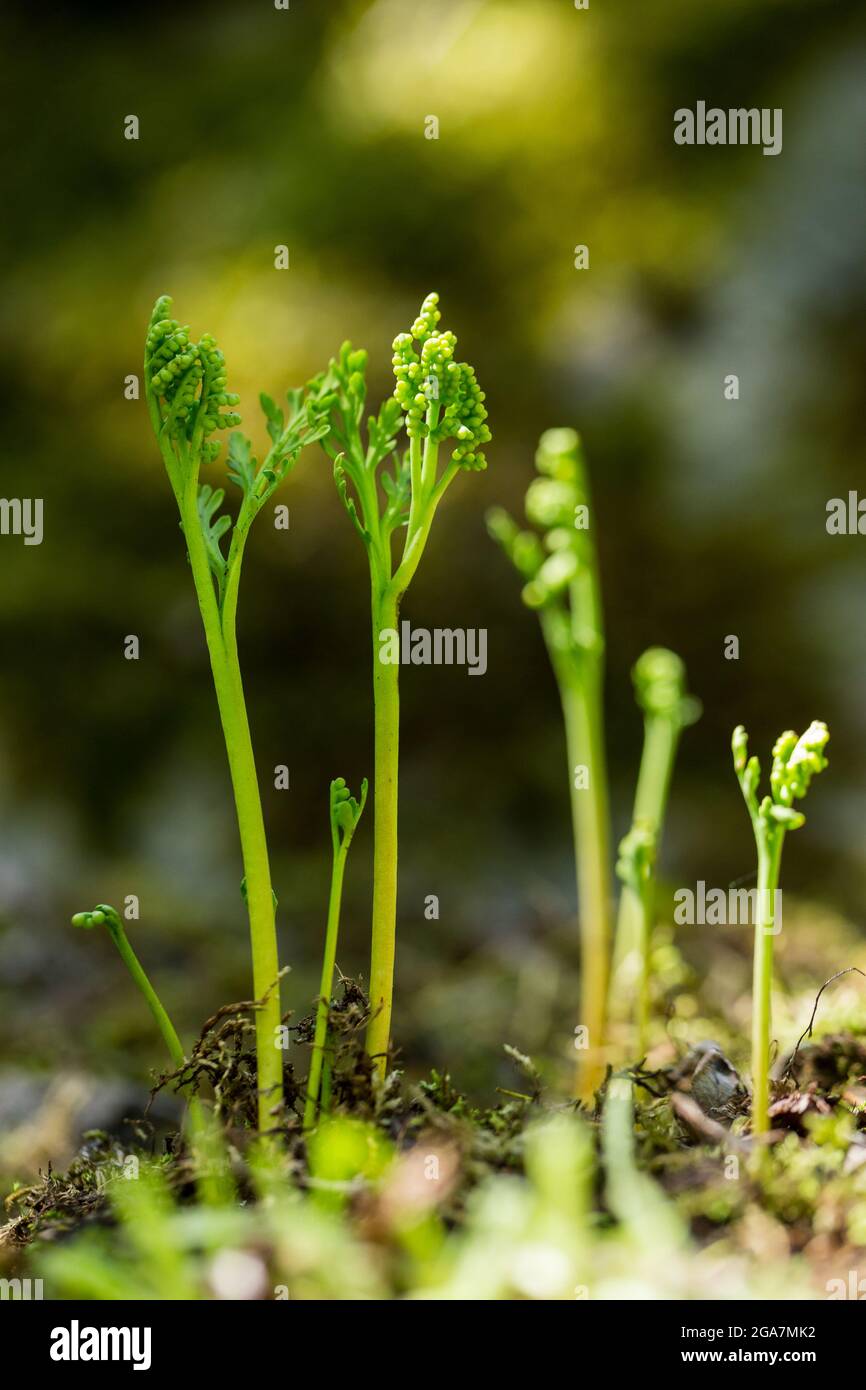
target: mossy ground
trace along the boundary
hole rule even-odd
[[[657,1016],[667,1014],[648,1057],[617,1069],[635,1083],[634,1155],[638,1169],[654,1181],[688,1232],[690,1259],[736,1260],[738,1270],[797,1269],[797,1287],[821,1298],[852,1270],[866,1270],[866,1031],[862,981],[853,973],[827,989],[819,1002],[814,1034],[776,1059],[770,1134],[759,1142],[750,1133],[748,1090],[738,1085],[717,1109],[696,1082],[690,1041],[714,1037],[745,1071],[747,1054],[742,1032],[731,1025],[743,1008],[734,983],[714,990],[726,1013],[714,1012],[666,930],[657,938]],[[395,1190],[418,1189],[418,1165],[435,1157],[439,1179],[429,1206],[442,1232],[460,1232],[479,1195],[496,1176],[522,1177],[526,1164],[527,1135],[543,1116],[579,1114],[596,1155],[588,1227],[593,1241],[616,1227],[621,1216],[612,1206],[601,1157],[606,1084],[589,1110],[564,1098],[558,1071],[507,1048],[514,1077],[491,1106],[474,1105],[443,1070],[412,1082],[395,1063],[382,1086],[375,1084],[363,1044],[369,1009],[361,988],[344,979],[332,1008],[331,1113],[363,1128],[367,1155],[354,1175],[350,1167],[329,1180],[303,1131],[304,1075],[285,1065],[285,1107],[272,1118],[279,1138],[279,1182],[318,1201],[338,1201],[340,1219],[380,1261]],[[5,1275],[39,1266],[40,1252],[68,1244],[75,1233],[97,1229],[110,1244],[115,1226],[112,1185],[128,1162],[157,1163],[179,1210],[194,1210],[201,1201],[202,1161],[183,1126],[167,1129],[144,1114],[118,1134],[90,1133],[64,1174],[46,1171],[7,1197],[7,1223],[0,1232],[0,1264]],[[254,1171],[255,1063],[252,1005],[244,1002],[224,1007],[207,1022],[184,1070],[157,1078],[153,1095],[197,1093],[213,1117],[237,1204],[249,1210],[263,1199]],[[808,1024],[819,988],[835,971],[863,961],[863,947],[843,928],[818,944],[790,930],[779,951],[783,1034],[795,1040]],[[401,1177],[384,1191],[369,1153],[379,1142],[402,1163]],[[387,1271],[372,1297],[406,1294],[399,1267],[386,1261]],[[313,1014],[291,1027],[294,1057],[303,1056],[312,1038]],[[653,1297],[651,1273],[640,1296]]]
[[[469,1190],[490,1173],[522,1169],[520,1138],[527,1119],[541,1100],[540,1082],[529,1060],[509,1048],[525,1087],[491,1108],[474,1107],[453,1085],[450,1076],[433,1071],[427,1080],[411,1085],[396,1067],[377,1085],[363,1043],[370,1010],[361,988],[345,979],[331,1009],[331,1115],[349,1117],[377,1128],[398,1152],[413,1149],[422,1137],[428,1148],[447,1149],[454,1160],[442,1212],[448,1222],[459,1222],[462,1202]],[[185,1127],[160,1136],[146,1116],[126,1124],[124,1137],[94,1131],[84,1136],[81,1150],[63,1175],[48,1170],[33,1183],[15,1188],[6,1199],[8,1223],[0,1229],[0,1256],[39,1241],[55,1239],[89,1222],[110,1220],[111,1208],[105,1187],[128,1160],[152,1161],[163,1145],[164,1171],[179,1200],[195,1200],[197,1166]],[[230,1155],[242,1197],[250,1197],[244,1174],[245,1157],[256,1140],[256,1066],[252,1003],[246,1001],[222,1007],[205,1025],[184,1069],[164,1073],[155,1080],[152,1098],[167,1089],[203,1100]],[[303,1132],[304,1078],[297,1078],[293,1063],[284,1065],[284,1106],[274,1113],[271,1135],[278,1138],[288,1180],[302,1190],[316,1180],[309,1171],[307,1139]],[[312,1013],[291,1029],[298,1043],[311,1045],[316,1019]]]

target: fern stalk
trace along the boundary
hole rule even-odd
[[[170,313],[171,299],[162,296],[154,306],[145,347],[145,389],[150,419],[177,503],[204,630],[229,766],[244,866],[243,892],[248,911],[255,999],[259,1129],[270,1130],[283,1101],[279,969],[275,922],[275,909],[262,808],[238,654],[236,626],[240,572],[249,530],[256,516],[294,466],[303,445],[327,433],[328,424],[309,410],[300,391],[287,394],[288,417],[264,394],[261,399],[272,444],[260,466],[252,454],[249,440],[239,433],[230,435],[227,476],[242,492],[236,519],[221,513],[225,492],[200,481],[201,469],[217,460],[221,445],[210,437],[218,430],[239,425],[238,397],[226,390],[225,359],[211,336],[206,333],[197,343]],[[222,537],[231,534],[227,556],[222,549]]]

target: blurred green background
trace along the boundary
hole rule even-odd
[[[181,321],[218,336],[254,442],[265,440],[256,395],[303,383],[347,337],[370,350],[373,392],[390,391],[390,345],[432,287],[487,393],[493,436],[487,473],[458,478],[441,510],[403,614],[416,626],[487,627],[490,665],[483,680],[456,668],[408,668],[402,681],[401,866],[396,1033],[413,1071],[444,1064],[477,1093],[502,1080],[500,1043],[564,1052],[573,1022],[576,939],[566,780],[557,698],[534,615],[523,608],[515,575],[484,533],[484,508],[500,502],[519,512],[539,431],[557,423],[579,427],[591,462],[608,634],[608,718],[616,836],[627,828],[641,733],[628,671],[644,646],[663,642],[683,655],[705,716],[684,738],[663,855],[670,884],[726,884],[754,868],[750,831],[730,765],[729,732],[742,720],[762,753],[781,729],[821,717],[831,725],[831,770],[810,797],[809,825],[786,857],[785,886],[858,920],[866,877],[863,725],[866,577],[862,538],[826,535],[825,503],[861,483],[866,221],[866,24],[855,0],[624,0],[578,12],[569,0],[377,0],[318,4],[210,3],[179,6],[8,6],[1,323],[5,400],[0,492],[45,499],[44,544],[0,537],[0,1076],[0,1127],[28,1108],[20,1077],[74,1069],[108,1078],[140,1077],[162,1058],[150,1023],[106,941],[67,926],[72,911],[137,893],[142,909],[132,937],[187,1038],[222,1003],[250,993],[239,849],[205,651],[173,502],[142,403],[123,399],[155,296],[171,292]],[[337,499],[325,457],[311,450],[277,500],[291,507],[287,534],[260,521],[247,552],[241,598],[241,649],[272,850],[287,1004],[301,1015],[316,992],[328,869],[327,786],[340,773],[354,786],[373,767],[366,557]],[[676,147],[672,112],[696,103],[784,108],[784,149]],[[366,973],[372,816],[352,849],[339,965]],[[740,401],[724,400],[723,377],[740,375]],[[123,638],[139,635],[141,660],[123,660]],[[290,766],[290,791],[272,789],[278,763]],[[274,270],[275,245],[289,246],[290,270]],[[723,659],[726,635],[740,637],[740,660]],[[424,920],[426,895],[439,895],[440,920]],[[123,139],[126,115],[139,116],[139,141]],[[574,269],[576,244],[589,245],[590,269]],[[439,139],[424,138],[427,116],[439,118]]]

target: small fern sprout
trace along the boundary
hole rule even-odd
[[[365,805],[368,791],[368,783],[366,777],[362,782],[359,800],[353,797],[343,778],[337,778],[330,784],[330,820],[334,852],[348,851],[350,845]]]
[[[732,745],[734,767],[751,820],[758,854],[757,904],[755,917],[752,1022],[752,1127],[756,1134],[769,1130],[769,1081],[773,956],[773,937],[779,929],[776,920],[776,900],[785,832],[802,827],[806,817],[792,804],[807,795],[812,778],[828,766],[824,753],[829,737],[827,725],[814,720],[802,736],[790,730],[781,734],[774,745],[770,779],[770,793],[759,800],[761,769],[759,759],[748,752],[748,736],[742,724],[733,731]]]
[[[691,725],[701,716],[701,704],[697,698],[687,693],[685,664],[676,653],[661,647],[651,647],[641,654],[632,671],[636,701],[647,717],[663,718],[675,724],[681,729]]]
[[[72,925],[86,929],[105,927],[116,947],[134,982],[143,996],[157,1024],[175,1068],[181,1068],[185,1062],[185,1055],[177,1033],[166,1011],[127,938],[121,918],[114,908],[107,904],[100,904],[92,910],[78,913],[72,917]]]
[[[588,474],[579,435],[570,428],[548,429],[541,437],[535,459],[538,475],[528,487],[525,502],[526,517],[535,530],[523,530],[499,507],[487,513],[488,532],[508,555],[524,582],[521,596],[528,607],[537,612],[559,691],[564,716],[581,935],[581,988],[580,1021],[587,1031],[590,1048],[580,1051],[575,1090],[582,1100],[590,1100],[602,1079],[611,927],[610,835],[603,719],[604,633]]]
[[[658,840],[656,828],[648,822],[636,820],[619,844],[616,873],[623,886],[623,890],[631,895],[639,915],[638,953],[640,965],[635,1001],[635,1028],[637,1057],[645,1057],[647,1045],[650,1013],[650,954],[655,886],[655,875]]]
[[[344,779],[340,777],[331,782],[329,794],[329,814],[333,849],[332,870],[324,952],[312,1055],[305,1103],[304,1130],[314,1127],[320,1105],[325,1108],[324,1098],[321,1094],[325,1089],[324,1082],[327,1075],[327,1037],[329,1017],[329,1004],[332,992],[338,940],[343,881],[347,854],[366,803],[368,788],[367,778],[363,780],[359,799],[353,797]]]
[[[610,1014],[613,1022],[624,1021],[633,1011],[636,1015],[637,1049],[643,1055],[648,1041],[651,939],[655,901],[656,865],[674,764],[682,731],[700,717],[701,703],[687,692],[686,667],[679,656],[664,647],[650,647],[638,659],[631,673],[637,703],[644,715],[644,738],[632,819],[632,830],[620,846],[620,860],[627,858],[633,830],[653,839],[653,852],[639,891],[634,885],[634,877],[617,870],[623,884],[619,902],[610,997]]]

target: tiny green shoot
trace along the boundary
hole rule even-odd
[[[181,1071],[186,1066],[186,1058],[177,1033],[157,993],[128,940],[119,914],[110,905],[100,904],[91,911],[76,913],[71,920],[73,926],[91,929],[104,926],[114,942],[134,982],[143,996],[158,1026],[176,1071]],[[204,1107],[198,1095],[189,1096],[190,1137],[197,1168],[196,1179],[201,1199],[207,1203],[224,1202],[232,1188],[231,1180],[221,1159],[221,1144],[214,1120]]]
[[[564,716],[581,935],[581,987],[580,1018],[590,1046],[579,1051],[575,1094],[590,1101],[602,1078],[611,931],[610,831],[603,714],[604,638],[597,559],[591,524],[588,476],[580,440],[574,429],[550,429],[541,436],[535,462],[541,476],[530,483],[525,502],[527,519],[543,533],[543,542],[535,532],[521,531],[505,511],[496,508],[487,514],[488,531],[507,553],[525,581],[523,600],[537,612],[559,691]]]
[[[363,779],[359,800],[352,796],[343,778],[337,778],[330,783],[329,808],[332,843],[332,866],[325,942],[313,1047],[304,1113],[304,1130],[314,1127],[320,1099],[320,1085],[323,1073],[329,1017],[329,1004],[333,987],[345,866],[349,848],[366,802],[368,787],[367,779]],[[326,1108],[326,1096],[322,1102],[322,1110]]]
[[[321,441],[333,463],[336,486],[347,512],[366,549],[371,581],[375,742],[374,787],[374,876],[369,994],[372,1009],[366,1044],[380,1077],[385,1075],[390,1038],[396,937],[399,734],[399,664],[386,659],[385,639],[397,630],[400,605],[421,560],[439,502],[458,473],[486,467],[483,445],[490,440],[484,397],[471,366],[455,360],[456,335],[439,329],[438,294],[428,294],[410,331],[399,334],[393,344],[394,392],[365,423],[367,353],[344,342],[336,359],[308,385],[315,412],[327,412],[331,430]],[[392,536],[402,530],[404,543],[395,568]],[[397,440],[404,427],[409,446],[401,455]],[[451,442],[445,458],[440,461],[440,447]]]
[[[133,980],[143,996],[159,1029],[175,1068],[182,1068],[185,1063],[185,1055],[177,1033],[149,978],[140,963],[126,935],[121,918],[114,908],[106,904],[99,904],[94,910],[77,913],[71,918],[73,926],[90,929],[102,926],[106,928]]]
[[[636,946],[633,955],[637,963],[636,987],[632,986],[628,995],[634,998],[635,1045],[637,1056],[643,1058],[647,1049],[650,1015],[650,959],[656,880],[657,835],[649,822],[634,819],[630,828],[619,844],[616,873],[622,884],[620,907],[627,895],[636,933]],[[611,1015],[614,1015],[616,1001],[622,997],[615,976],[611,988]]]
[[[605,1096],[601,1128],[601,1145],[606,1177],[605,1201],[610,1214],[622,1227],[636,1251],[643,1251],[656,1260],[660,1249],[672,1255],[688,1246],[688,1230],[678,1210],[664,1195],[659,1185],[638,1166],[634,1111],[634,1085],[626,1076],[614,1074],[611,1078]]]
[[[700,718],[701,702],[687,693],[685,663],[667,648],[653,647],[643,653],[631,671],[636,699],[644,715],[644,737],[631,828],[620,844],[616,871],[623,885],[619,902],[609,1011],[612,1019],[623,1017],[633,1004],[638,1055],[644,1055],[648,1040],[650,977],[650,951],[656,884],[655,868],[675,758],[682,730]]]
[[[755,914],[752,1019],[752,1130],[759,1135],[769,1130],[769,1077],[771,1034],[771,1007],[773,964],[773,938],[782,925],[776,922],[776,893],[778,888],[782,850],[786,832],[803,826],[806,817],[792,805],[807,794],[812,777],[828,766],[823,752],[830,736],[826,724],[814,720],[802,736],[790,730],[781,734],[774,745],[770,781],[770,794],[757,801],[761,772],[759,758],[748,755],[748,735],[742,724],[733,731],[732,744],[734,766],[752,823],[758,857],[757,897]]]
[[[329,427],[298,390],[287,393],[287,415],[265,394],[260,398],[272,444],[260,465],[252,455],[250,441],[237,431],[229,436],[228,479],[241,490],[241,503],[235,520],[221,512],[225,491],[200,481],[201,468],[216,461],[221,445],[211,437],[216,431],[239,425],[238,396],[228,392],[224,356],[209,333],[196,342],[171,314],[171,299],[165,295],[156,301],[146,338],[144,372],[148,411],[177,504],[205,634],[234,793],[244,868],[244,893],[250,925],[254,991],[257,1000],[256,1031],[260,1130],[269,1130],[282,1099],[282,1054],[278,1046],[281,1015],[274,899],[259,789],[238,656],[236,621],[241,565],[251,524],[279,485],[292,470],[304,445],[322,437]],[[223,551],[223,536],[230,535],[228,552]]]

